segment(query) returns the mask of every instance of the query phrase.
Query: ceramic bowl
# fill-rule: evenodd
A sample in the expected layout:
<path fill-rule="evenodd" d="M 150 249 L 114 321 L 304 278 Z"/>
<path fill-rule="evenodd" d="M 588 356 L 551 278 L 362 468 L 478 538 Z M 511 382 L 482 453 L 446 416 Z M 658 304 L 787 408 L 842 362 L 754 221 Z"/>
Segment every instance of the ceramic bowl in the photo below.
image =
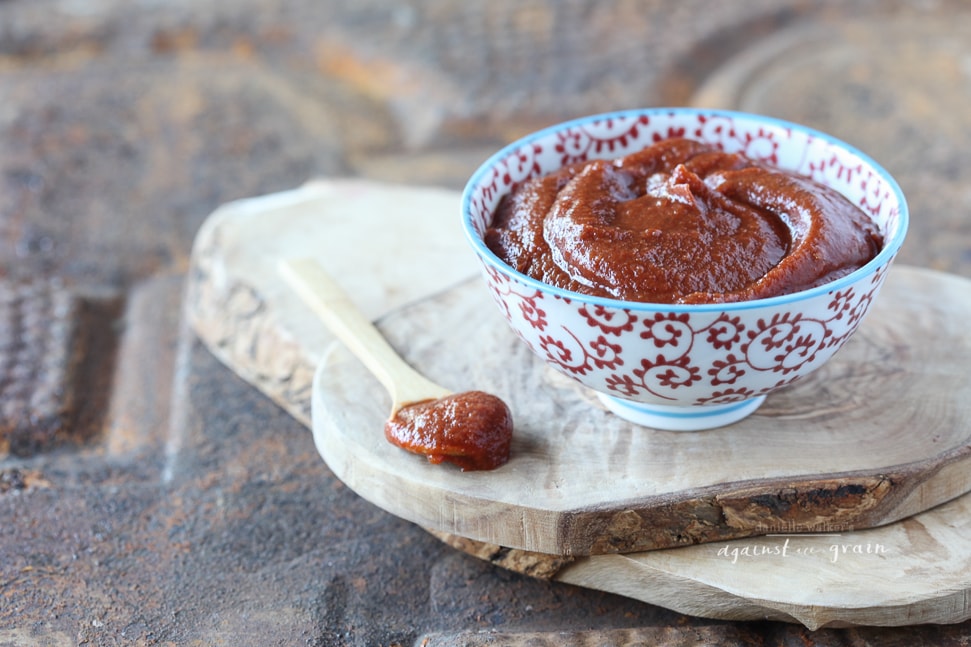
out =
<path fill-rule="evenodd" d="M 529 135 L 498 151 L 473 174 L 462 195 L 462 221 L 465 234 L 480 261 L 492 297 L 515 333 L 550 366 L 594 390 L 609 410 L 636 423 L 660 429 L 684 431 L 706 429 L 736 422 L 756 410 L 768 394 L 801 379 L 828 361 L 856 330 L 870 308 L 905 237 L 908 224 L 907 202 L 894 179 L 869 157 L 829 135 L 796 124 L 753 114 L 688 108 L 655 108 L 596 115 L 556 125 Z M 828 284 L 784 296 L 724 304 L 680 305 L 631 302 L 585 295 L 553 287 L 511 269 L 485 245 L 483 235 L 501 198 L 518 183 L 579 160 L 620 157 L 672 136 L 688 137 L 802 174 L 837 190 L 869 215 L 885 237 L 883 250 L 864 267 Z"/>

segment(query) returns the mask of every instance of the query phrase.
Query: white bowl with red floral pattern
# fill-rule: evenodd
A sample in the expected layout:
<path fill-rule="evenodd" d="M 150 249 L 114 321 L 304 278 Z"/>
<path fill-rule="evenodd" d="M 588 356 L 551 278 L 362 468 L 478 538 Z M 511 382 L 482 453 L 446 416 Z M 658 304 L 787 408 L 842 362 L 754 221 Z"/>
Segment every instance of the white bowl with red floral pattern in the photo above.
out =
<path fill-rule="evenodd" d="M 486 161 L 470 178 L 462 197 L 462 220 L 467 239 L 480 260 L 490 292 L 514 332 L 548 365 L 596 391 L 606 408 L 637 424 L 664 430 L 691 431 L 729 425 L 756 411 L 767 395 L 808 375 L 829 360 L 856 330 L 870 308 L 905 237 L 909 213 L 903 193 L 890 174 L 863 153 L 825 133 L 782 120 L 739 112 L 683 108 L 651 108 L 585 117 L 541 130 L 510 144 Z M 546 285 L 507 266 L 482 241 L 500 199 L 522 180 L 550 173 L 566 164 L 587 159 L 620 157 L 675 135 L 699 140 L 807 176 L 838 191 L 869 214 L 884 237 L 884 246 L 877 256 L 863 267 L 831 283 L 783 296 L 724 304 L 677 305 L 630 302 L 581 294 Z"/>

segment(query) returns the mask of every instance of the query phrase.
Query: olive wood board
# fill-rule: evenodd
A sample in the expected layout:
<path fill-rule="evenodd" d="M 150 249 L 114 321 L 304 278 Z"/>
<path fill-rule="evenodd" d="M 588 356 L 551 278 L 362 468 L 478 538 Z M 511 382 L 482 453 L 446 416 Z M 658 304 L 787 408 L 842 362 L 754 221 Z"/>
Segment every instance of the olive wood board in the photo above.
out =
<path fill-rule="evenodd" d="M 971 360 L 971 281 L 902 267 L 894 269 L 867 319 L 838 354 L 814 374 L 770 396 L 756 413 L 736 424 L 701 432 L 666 432 L 638 426 L 607 411 L 586 388 L 552 370 L 513 334 L 492 302 L 483 281 L 474 279 L 380 319 L 378 328 L 407 361 L 436 382 L 458 391 L 482 388 L 504 399 L 513 411 L 515 429 L 510 462 L 491 472 L 467 472 L 431 464 L 386 442 L 382 431 L 391 403 L 376 380 L 344 346 L 335 346 L 320 365 L 313 389 L 313 428 L 318 449 L 334 473 L 361 496 L 397 515 L 427 527 L 502 546 L 558 555 L 625 553 L 781 532 L 837 532 L 886 524 L 947 501 L 971 489 L 971 380 L 966 379 Z"/>
<path fill-rule="evenodd" d="M 203 343 L 231 369 L 309 426 L 311 374 L 324 356 L 336 371 L 350 370 L 357 380 L 360 367 L 327 334 L 270 270 L 282 255 L 304 256 L 312 249 L 373 318 L 391 312 L 381 324 L 413 316 L 409 303 L 420 309 L 452 292 L 476 271 L 456 226 L 459 194 L 437 189 L 412 188 L 359 181 L 316 181 L 295 190 L 226 204 L 209 217 L 197 237 L 191 261 L 185 302 L 188 320 Z M 851 530 L 830 518 L 814 527 L 763 523 L 768 536 L 625 554 L 566 556 L 527 551 L 432 530 L 433 535 L 466 552 L 516 572 L 616 593 L 694 615 L 738 620 L 768 618 L 800 622 L 809 627 L 849 625 L 893 625 L 961 621 L 971 617 L 971 495 L 966 495 L 905 520 L 867 530 Z M 907 433 L 922 434 L 934 448 L 961 431 L 961 422 L 943 429 L 939 414 L 961 404 L 966 371 L 953 352 L 925 354 L 909 333 L 902 340 L 876 333 L 875 316 L 890 310 L 895 318 L 930 325 L 942 317 L 954 335 L 961 325 L 952 308 L 966 309 L 970 284 L 959 278 L 897 265 L 857 341 L 868 364 L 867 379 L 897 384 L 899 400 L 911 403 L 895 426 L 905 441 Z M 910 489 L 901 489 L 901 481 L 888 481 L 899 496 L 884 496 L 869 509 L 925 509 L 954 495 L 966 469 L 967 447 L 941 451 L 936 466 L 912 456 L 901 464 Z M 831 376 L 807 410 L 790 409 L 786 418 L 796 425 L 822 415 L 837 435 L 871 403 L 839 386 L 849 378 L 834 358 Z M 876 365 L 889 360 L 914 362 L 914 352 L 942 381 L 939 391 L 924 399 Z M 543 371 L 544 388 L 554 388 L 586 402 L 588 414 L 601 415 L 596 401 L 565 380 Z M 379 252 L 394 250 L 381 264 L 364 257 L 352 242 L 364 239 Z M 765 416 L 794 401 L 791 393 L 772 396 L 757 415 Z M 869 454 L 867 443 L 880 436 L 880 429 L 870 428 L 852 444 L 864 460 Z M 389 225 L 388 212 L 422 215 L 401 228 Z M 788 460 L 810 447 L 791 430 Z M 352 405 L 385 397 L 377 390 L 354 393 Z M 479 316 L 491 327 L 503 325 L 484 303 Z M 932 302 L 931 310 L 914 312 L 914 297 Z M 409 470 L 430 467 L 408 454 Z M 903 294 L 910 305 L 905 317 L 895 301 Z M 826 560 L 834 545 L 844 550 L 832 564 Z M 464 284 L 464 297 L 476 294 L 474 284 Z M 781 441 L 769 433 L 758 442 Z M 477 382 L 480 368 L 464 379 Z M 773 478 L 774 465 L 760 478 Z M 837 482 L 846 475 L 830 469 Z M 958 354 L 968 352 L 966 336 Z M 779 491 L 783 499 L 799 492 Z M 709 463 L 716 452 L 704 452 Z"/>

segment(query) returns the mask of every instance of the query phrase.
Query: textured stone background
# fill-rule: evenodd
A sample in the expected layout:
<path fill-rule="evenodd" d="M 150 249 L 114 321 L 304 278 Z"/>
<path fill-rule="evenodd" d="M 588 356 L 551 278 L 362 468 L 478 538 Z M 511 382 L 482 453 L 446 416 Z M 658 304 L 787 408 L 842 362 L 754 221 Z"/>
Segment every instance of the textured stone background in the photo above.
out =
<path fill-rule="evenodd" d="M 690 618 L 611 595 L 520 577 L 449 549 L 420 529 L 369 506 L 330 475 L 304 429 L 212 358 L 179 321 L 181 290 L 194 232 L 215 207 L 229 200 L 287 189 L 319 176 L 351 176 L 459 188 L 473 168 L 499 145 L 540 125 L 601 110 L 699 101 L 750 109 L 809 123 L 856 143 L 895 172 L 910 200 L 915 223 L 900 260 L 971 276 L 970 189 L 971 9 L 956 1 L 651 1 L 271 0 L 0 0 L 0 354 L 0 389 L 7 404 L 0 417 L 0 645 L 479 645 L 500 635 L 506 644 L 968 645 L 971 626 L 809 631 L 779 623 L 729 623 Z"/>

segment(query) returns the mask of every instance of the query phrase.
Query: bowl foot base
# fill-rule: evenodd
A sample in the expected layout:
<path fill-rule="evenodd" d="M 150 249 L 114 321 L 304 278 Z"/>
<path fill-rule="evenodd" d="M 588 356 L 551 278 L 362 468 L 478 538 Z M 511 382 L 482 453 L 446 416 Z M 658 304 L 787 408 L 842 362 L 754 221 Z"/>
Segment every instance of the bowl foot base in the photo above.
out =
<path fill-rule="evenodd" d="M 666 431 L 700 431 L 728 425 L 743 419 L 758 409 L 765 399 L 764 395 L 741 401 L 718 405 L 692 406 L 681 406 L 646 404 L 600 394 L 597 395 L 608 409 L 617 415 L 636 424 Z"/>

